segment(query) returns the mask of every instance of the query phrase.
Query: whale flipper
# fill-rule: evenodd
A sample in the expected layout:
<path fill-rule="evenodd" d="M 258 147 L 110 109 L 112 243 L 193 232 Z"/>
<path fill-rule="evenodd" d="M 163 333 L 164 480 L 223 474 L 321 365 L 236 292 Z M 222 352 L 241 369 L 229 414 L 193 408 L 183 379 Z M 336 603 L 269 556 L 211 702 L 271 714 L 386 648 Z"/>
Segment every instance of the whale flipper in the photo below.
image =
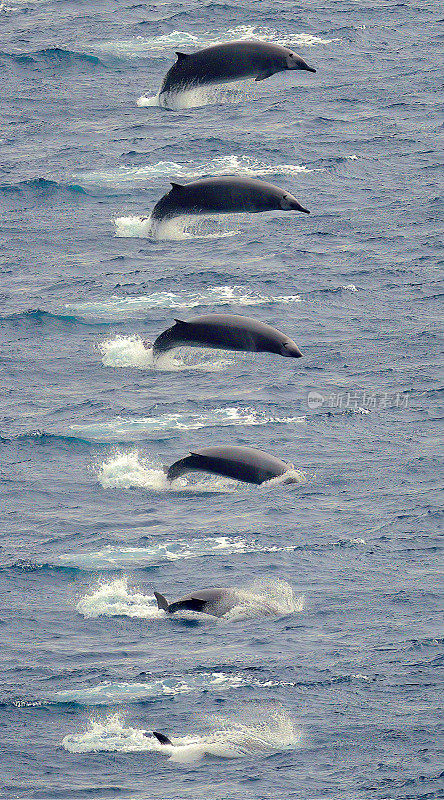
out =
<path fill-rule="evenodd" d="M 268 78 L 274 74 L 275 74 L 273 70 L 268 70 L 259 74 L 255 79 L 256 82 L 258 82 Z"/>
<path fill-rule="evenodd" d="M 154 731 L 152 731 L 153 736 L 162 744 L 165 745 L 172 745 L 172 743 L 169 738 L 165 735 L 161 733 Z"/>

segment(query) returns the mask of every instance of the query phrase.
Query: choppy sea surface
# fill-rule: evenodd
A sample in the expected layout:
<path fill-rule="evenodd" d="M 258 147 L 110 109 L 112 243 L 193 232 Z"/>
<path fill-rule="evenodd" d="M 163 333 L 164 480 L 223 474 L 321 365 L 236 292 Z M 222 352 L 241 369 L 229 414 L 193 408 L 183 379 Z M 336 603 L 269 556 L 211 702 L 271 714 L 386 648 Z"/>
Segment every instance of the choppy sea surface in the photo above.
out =
<path fill-rule="evenodd" d="M 3 477 L 1 548 L 1 798 L 19 800 L 238 800 L 438 798 L 441 785 L 439 693 L 442 645 L 439 611 L 439 419 L 442 406 L 441 340 L 439 116 L 440 11 L 437 3 L 331 0 L 296 5 L 289 2 L 165 2 L 6 0 L 0 3 L 1 124 L 0 135 L 1 270 L 1 458 Z M 171 111 L 155 104 L 158 89 L 178 50 L 189 52 L 215 42 L 254 37 L 292 45 L 318 72 L 282 73 L 260 83 L 250 81 L 207 96 L 193 94 Z M 170 231 L 170 238 L 151 239 L 145 219 L 173 180 L 228 173 L 262 177 L 291 191 L 312 213 L 242 215 Z M 252 315 L 283 330 L 300 345 L 304 359 L 213 351 L 178 352 L 156 369 L 146 345 L 178 318 L 212 311 Z M 162 468 L 194 448 L 221 443 L 247 444 L 292 462 L 300 480 L 257 487 L 202 475 L 167 485 Z M 154 588 L 171 599 L 207 586 L 229 586 L 238 591 L 239 605 L 223 619 L 189 614 L 169 617 L 155 606 Z M 171 737 L 173 746 L 160 746 L 149 733 L 154 729 Z"/>

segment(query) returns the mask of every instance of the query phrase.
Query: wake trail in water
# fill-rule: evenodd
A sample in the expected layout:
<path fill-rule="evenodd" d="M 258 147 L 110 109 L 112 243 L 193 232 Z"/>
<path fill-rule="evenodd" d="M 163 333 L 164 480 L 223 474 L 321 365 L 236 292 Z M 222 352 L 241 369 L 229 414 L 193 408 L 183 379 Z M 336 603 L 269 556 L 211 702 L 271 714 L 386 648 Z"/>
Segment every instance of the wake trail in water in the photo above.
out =
<path fill-rule="evenodd" d="M 153 678 L 149 681 L 143 682 L 116 682 L 106 681 L 98 685 L 75 689 L 62 690 L 53 692 L 47 696 L 46 702 L 61 704 L 70 703 L 87 706 L 106 706 L 162 700 L 166 698 L 174 698 L 178 696 L 210 692 L 215 694 L 224 693 L 244 688 L 275 688 L 299 685 L 295 682 L 266 679 L 262 679 L 243 673 L 230 673 L 218 671 L 210 672 L 204 671 L 183 676 L 179 675 L 160 678 Z"/>
<path fill-rule="evenodd" d="M 172 561 L 203 558 L 207 560 L 212 557 L 222 555 L 240 555 L 251 552 L 257 552 L 263 549 L 256 540 L 248 540 L 241 537 L 218 536 L 185 540 L 176 538 L 144 547 L 128 547 L 112 545 L 108 545 L 97 551 L 84 553 L 80 552 L 62 554 L 55 560 L 55 565 L 93 571 L 104 569 L 144 568 L 154 566 L 158 566 Z M 125 598 L 127 593 L 127 585 L 126 580 L 122 586 L 118 583 L 111 582 L 111 592 L 116 588 L 118 592 L 123 591 Z M 286 551 L 294 548 L 283 547 Z M 266 551 L 274 551 L 272 547 Z"/>
<path fill-rule="evenodd" d="M 247 426 L 263 426 L 271 423 L 276 424 L 293 424 L 305 422 L 303 417 L 280 417 L 270 415 L 260 409 L 249 407 L 242 408 L 236 407 L 228 407 L 202 411 L 198 413 L 178 413 L 166 414 L 156 417 L 148 417 L 137 419 L 130 419 L 118 418 L 107 422 L 82 425 L 71 425 L 70 429 L 75 435 L 83 440 L 107 442 L 116 441 L 135 441 L 150 438 L 157 439 L 158 432 L 180 432 L 210 427 Z"/>
<path fill-rule="evenodd" d="M 128 296 L 121 296 L 113 295 L 109 298 L 96 301 L 89 301 L 65 304 L 65 310 L 85 318 L 100 321 L 116 321 L 125 318 L 145 317 L 147 311 L 160 308 L 173 309 L 191 309 L 200 307 L 227 306 L 247 306 L 285 304 L 295 304 L 301 302 L 301 296 L 296 294 L 288 295 L 267 296 L 242 285 L 210 286 L 198 291 L 186 291 L 180 292 L 164 291 L 154 292 L 148 295 Z"/>
<path fill-rule="evenodd" d="M 317 171 L 324 171 L 323 168 L 309 168 L 305 165 L 281 163 L 271 164 L 254 157 L 234 153 L 227 155 L 213 158 L 207 161 L 198 162 L 186 161 L 182 163 L 171 161 L 163 161 L 142 166 L 120 166 L 113 170 L 76 173 L 72 176 L 87 185 L 105 185 L 124 186 L 130 183 L 136 184 L 143 181 L 144 185 L 157 185 L 160 179 L 182 178 L 195 179 L 207 176 L 241 175 L 251 177 L 275 176 L 280 175 L 292 177 Z"/>

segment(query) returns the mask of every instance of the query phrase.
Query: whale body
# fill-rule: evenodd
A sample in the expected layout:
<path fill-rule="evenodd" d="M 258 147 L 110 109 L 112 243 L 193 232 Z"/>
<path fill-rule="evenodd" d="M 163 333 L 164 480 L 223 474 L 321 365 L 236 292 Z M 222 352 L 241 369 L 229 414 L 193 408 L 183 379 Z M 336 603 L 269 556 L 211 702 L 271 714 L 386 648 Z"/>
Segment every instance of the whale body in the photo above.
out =
<path fill-rule="evenodd" d="M 156 357 L 170 350 L 181 346 L 196 347 L 206 347 L 218 349 L 257 352 L 268 352 L 288 357 L 298 358 L 303 356 L 295 342 L 283 333 L 267 324 L 246 316 L 230 314 L 207 314 L 184 321 L 176 319 L 175 324 L 158 336 L 153 345 L 153 355 Z"/>
<path fill-rule="evenodd" d="M 170 604 L 163 595 L 155 591 L 154 594 L 159 608 L 171 614 L 177 611 L 186 610 L 208 614 L 218 617 L 222 617 L 226 612 L 230 610 L 237 604 L 235 592 L 227 588 L 213 588 L 209 589 L 198 590 L 189 594 Z"/>
<path fill-rule="evenodd" d="M 257 40 L 239 40 L 208 47 L 191 54 L 176 52 L 177 61 L 170 69 L 163 80 L 159 93 L 159 97 L 202 86 L 235 81 L 254 77 L 256 81 L 261 81 L 278 72 L 290 70 L 305 70 L 311 72 L 317 72 L 290 48 Z"/>
<path fill-rule="evenodd" d="M 266 481 L 284 474 L 294 466 L 255 448 L 240 446 L 212 446 L 189 452 L 187 456 L 173 463 L 167 471 L 167 478 L 171 481 L 183 474 L 191 471 L 208 472 L 235 479 L 235 480 L 259 485 Z"/>
<path fill-rule="evenodd" d="M 151 214 L 151 218 L 153 222 L 189 214 L 194 215 L 207 214 L 246 213 L 258 213 L 275 210 L 296 211 L 309 214 L 309 210 L 303 207 L 292 194 L 273 184 L 257 179 L 235 176 L 220 176 L 200 179 L 186 184 L 171 182 L 172 189 L 157 202 Z"/>

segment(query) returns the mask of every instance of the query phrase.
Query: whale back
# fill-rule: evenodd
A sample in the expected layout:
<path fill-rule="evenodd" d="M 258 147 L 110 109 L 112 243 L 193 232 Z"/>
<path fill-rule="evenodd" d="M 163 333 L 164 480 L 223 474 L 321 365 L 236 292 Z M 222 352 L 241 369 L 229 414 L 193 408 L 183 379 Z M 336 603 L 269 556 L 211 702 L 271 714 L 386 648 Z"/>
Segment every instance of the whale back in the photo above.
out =
<path fill-rule="evenodd" d="M 213 446 L 194 451 L 188 456 L 173 463 L 168 470 L 167 477 L 170 481 L 189 471 L 208 472 L 231 478 L 235 480 L 259 485 L 266 481 L 284 474 L 290 467 L 284 461 L 262 451 L 252 448 L 240 446 Z"/>

